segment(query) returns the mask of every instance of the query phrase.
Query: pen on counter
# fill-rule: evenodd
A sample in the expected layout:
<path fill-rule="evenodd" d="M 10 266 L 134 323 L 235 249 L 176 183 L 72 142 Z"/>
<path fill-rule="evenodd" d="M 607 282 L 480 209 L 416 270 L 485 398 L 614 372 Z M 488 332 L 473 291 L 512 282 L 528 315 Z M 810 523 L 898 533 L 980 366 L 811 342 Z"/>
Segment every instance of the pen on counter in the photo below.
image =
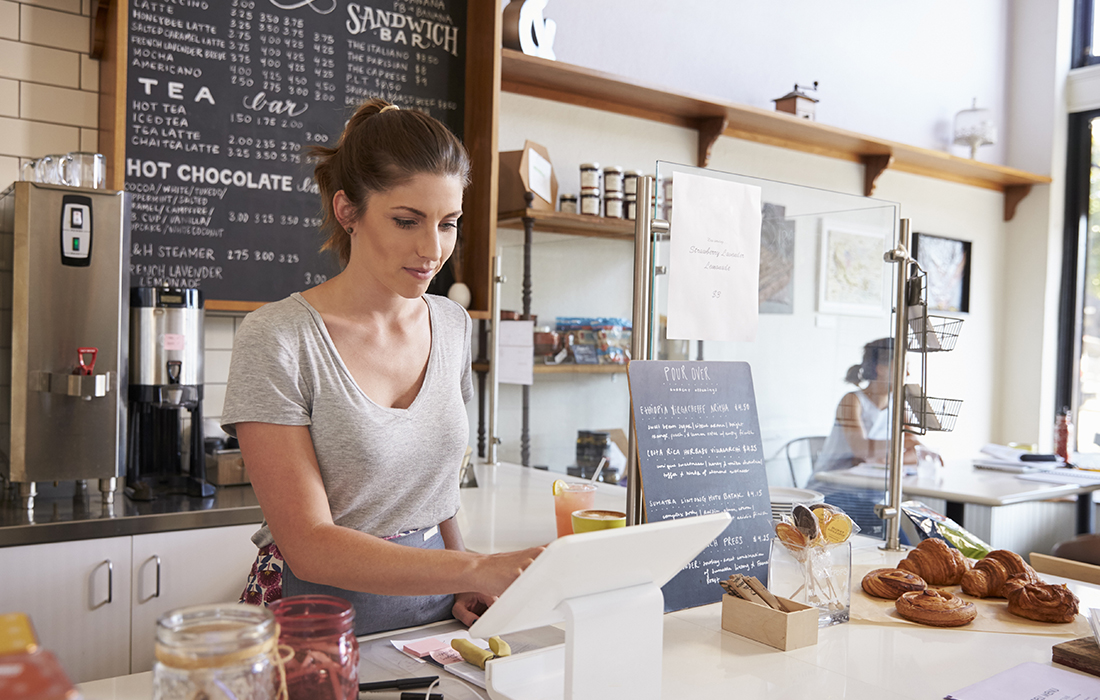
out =
<path fill-rule="evenodd" d="M 391 690 L 382 690 L 380 691 L 360 691 L 359 697 L 363 700 L 443 700 L 443 695 L 440 693 L 432 693 L 426 696 L 423 690 L 407 690 L 403 691 Z"/>
<path fill-rule="evenodd" d="M 399 690 L 421 688 L 426 688 L 439 679 L 439 676 L 420 677 L 402 678 L 390 680 L 370 682 L 363 682 L 359 683 L 359 691 L 363 692 L 385 690 Z M 423 693 L 418 694 L 422 697 Z"/>

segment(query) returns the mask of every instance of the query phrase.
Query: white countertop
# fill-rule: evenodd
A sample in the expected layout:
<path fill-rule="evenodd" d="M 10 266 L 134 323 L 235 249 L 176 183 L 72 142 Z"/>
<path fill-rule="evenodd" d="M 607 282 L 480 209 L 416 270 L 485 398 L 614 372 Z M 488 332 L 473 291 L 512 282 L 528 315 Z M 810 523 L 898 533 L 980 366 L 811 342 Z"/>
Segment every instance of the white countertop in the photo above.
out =
<path fill-rule="evenodd" d="M 722 630 L 720 603 L 668 614 L 664 618 L 663 698 L 672 699 L 699 697 L 740 697 L 766 699 L 845 698 L 855 700 L 935 699 L 1024 662 L 1050 663 L 1052 646 L 1071 637 L 1035 636 L 852 622 L 821 629 L 818 645 L 784 653 Z M 555 535 L 551 482 L 560 476 L 509 465 L 477 467 L 478 489 L 463 489 L 459 520 L 469 547 L 483 552 L 502 551 L 549 541 Z M 80 684 L 86 700 L 143 700 L 152 696 L 150 673 Z M 879 542 L 865 538 L 855 538 L 853 565 L 889 565 L 903 556 L 878 550 Z M 597 495 L 596 507 L 622 509 L 626 490 L 602 484 Z M 1081 608 L 1100 607 L 1100 587 L 1070 581 L 1070 586 L 1081 599 Z M 614 663 L 614 650 L 608 650 L 609 662 Z M 1100 678 L 1094 679 L 1100 693 Z"/>

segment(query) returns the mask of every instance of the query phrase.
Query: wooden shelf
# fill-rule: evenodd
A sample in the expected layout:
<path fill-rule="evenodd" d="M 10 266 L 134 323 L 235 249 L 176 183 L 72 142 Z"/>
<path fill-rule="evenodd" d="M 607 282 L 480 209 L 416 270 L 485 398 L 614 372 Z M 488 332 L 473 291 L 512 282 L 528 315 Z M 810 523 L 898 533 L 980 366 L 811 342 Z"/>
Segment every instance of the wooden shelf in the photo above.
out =
<path fill-rule="evenodd" d="M 535 221 L 534 227 L 538 231 L 582 236 L 633 240 L 635 224 L 633 220 L 611 219 L 597 216 L 565 213 L 553 211 L 530 209 L 499 213 L 497 223 L 498 227 L 523 228 L 523 218 L 529 217 Z"/>
<path fill-rule="evenodd" d="M 609 364 L 587 365 L 570 363 L 557 365 L 548 365 L 535 363 L 534 368 L 534 374 L 626 374 L 626 364 Z M 489 371 L 489 364 L 476 362 L 472 364 L 473 371 Z"/>
<path fill-rule="evenodd" d="M 502 90 L 651 120 L 697 130 L 700 134 L 697 164 L 705 168 L 713 142 L 721 135 L 864 164 L 866 168 L 864 194 L 870 197 L 880 174 L 889 169 L 1005 192 L 1005 220 L 1011 219 L 1017 205 L 1033 185 L 1050 183 L 1052 178 L 1004 166 L 990 164 L 851 132 L 779 112 L 676 91 L 569 64 L 528 56 L 512 49 L 502 49 Z"/>

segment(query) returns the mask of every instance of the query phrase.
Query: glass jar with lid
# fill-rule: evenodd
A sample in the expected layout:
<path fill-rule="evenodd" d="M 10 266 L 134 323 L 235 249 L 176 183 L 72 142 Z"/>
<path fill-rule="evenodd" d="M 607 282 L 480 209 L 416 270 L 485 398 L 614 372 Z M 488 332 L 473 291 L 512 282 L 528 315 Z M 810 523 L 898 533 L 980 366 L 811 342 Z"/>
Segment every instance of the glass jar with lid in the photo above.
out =
<path fill-rule="evenodd" d="M 281 599 L 271 604 L 270 609 L 280 627 L 280 645 L 293 649 L 293 657 L 286 660 L 286 681 L 289 700 L 358 700 L 359 647 L 354 632 L 355 611 L 349 602 L 339 597 L 323 595 L 299 595 Z"/>
<path fill-rule="evenodd" d="M 258 606 L 234 603 L 186 607 L 167 612 L 156 621 L 155 662 L 153 668 L 153 700 L 192 700 L 198 697 L 214 700 L 269 700 L 277 697 L 280 687 L 277 650 L 278 634 L 275 618 L 269 610 Z"/>
<path fill-rule="evenodd" d="M 624 218 L 623 205 L 623 196 L 621 192 L 606 191 L 604 201 L 604 216 L 607 218 L 615 218 L 619 219 Z"/>
<path fill-rule="evenodd" d="M 608 166 L 603 169 L 604 189 L 605 193 L 611 192 L 622 193 L 624 184 L 623 175 L 624 171 L 622 167 L 618 166 Z"/>
<path fill-rule="evenodd" d="M 580 184 L 582 191 L 587 188 L 594 188 L 599 189 L 601 185 L 601 173 L 599 163 L 584 163 L 580 165 Z"/>
<path fill-rule="evenodd" d="M 632 170 L 627 170 L 623 176 L 623 191 L 625 196 L 629 196 L 636 195 L 637 191 L 637 185 L 638 181 L 643 175 L 642 171 Z"/>
<path fill-rule="evenodd" d="M 599 216 L 601 212 L 601 203 L 600 192 L 598 188 L 582 188 L 580 198 L 580 213 L 586 215 L 592 215 Z"/>
<path fill-rule="evenodd" d="M 578 199 L 576 194 L 572 193 L 561 194 L 559 198 L 560 205 L 559 210 L 564 213 L 569 213 L 576 214 L 578 210 Z"/>

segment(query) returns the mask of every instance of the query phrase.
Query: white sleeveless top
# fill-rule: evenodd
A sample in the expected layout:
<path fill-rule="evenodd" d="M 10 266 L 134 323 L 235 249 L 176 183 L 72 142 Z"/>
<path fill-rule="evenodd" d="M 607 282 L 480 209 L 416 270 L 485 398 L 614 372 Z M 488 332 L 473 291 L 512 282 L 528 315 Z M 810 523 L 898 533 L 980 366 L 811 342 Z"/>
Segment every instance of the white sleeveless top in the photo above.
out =
<path fill-rule="evenodd" d="M 832 430 L 821 450 L 814 471 L 827 471 L 854 466 L 855 456 L 847 440 L 843 427 L 835 421 Z M 860 421 L 865 435 L 872 440 L 887 440 L 889 436 L 891 411 L 889 397 L 885 408 L 880 408 L 874 404 L 861 388 L 853 392 L 860 405 Z"/>

